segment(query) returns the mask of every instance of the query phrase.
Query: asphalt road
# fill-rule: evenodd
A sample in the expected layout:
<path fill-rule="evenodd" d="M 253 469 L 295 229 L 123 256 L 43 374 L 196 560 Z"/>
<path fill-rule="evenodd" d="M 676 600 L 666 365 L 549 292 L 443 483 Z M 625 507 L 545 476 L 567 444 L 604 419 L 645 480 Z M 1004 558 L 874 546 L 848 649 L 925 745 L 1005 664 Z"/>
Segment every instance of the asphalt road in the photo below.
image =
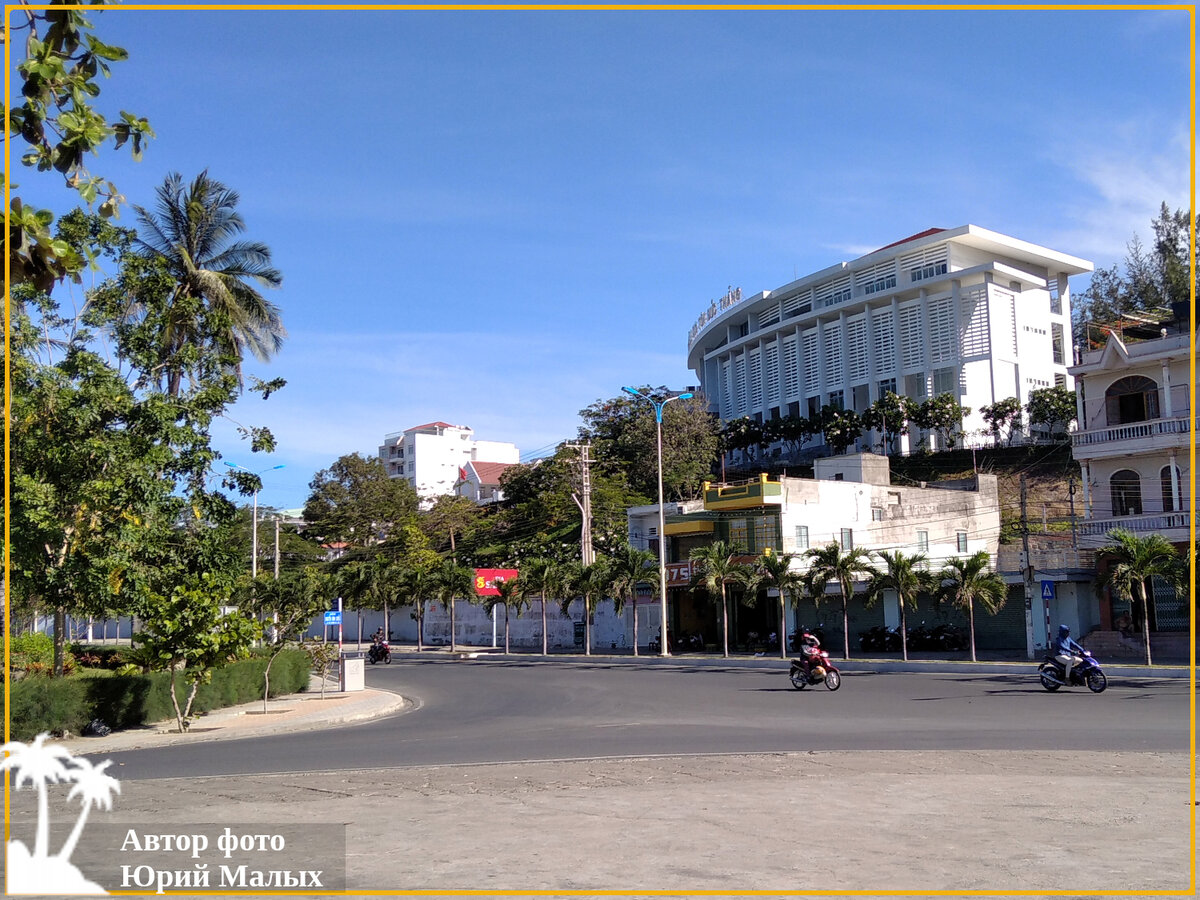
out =
<path fill-rule="evenodd" d="M 120 768 L 123 781 L 177 776 L 250 775 L 549 760 L 818 751 L 1109 751 L 1187 752 L 1189 745 L 1187 680 L 1110 678 L 1109 690 L 1096 696 L 1081 687 L 1050 694 L 1038 687 L 1031 664 L 1029 676 L 846 673 L 841 691 L 792 689 L 782 661 L 773 669 L 664 667 L 629 663 L 486 659 L 401 659 L 389 666 L 367 667 L 367 686 L 397 691 L 417 704 L 413 711 L 352 727 L 225 742 L 108 754 Z"/>

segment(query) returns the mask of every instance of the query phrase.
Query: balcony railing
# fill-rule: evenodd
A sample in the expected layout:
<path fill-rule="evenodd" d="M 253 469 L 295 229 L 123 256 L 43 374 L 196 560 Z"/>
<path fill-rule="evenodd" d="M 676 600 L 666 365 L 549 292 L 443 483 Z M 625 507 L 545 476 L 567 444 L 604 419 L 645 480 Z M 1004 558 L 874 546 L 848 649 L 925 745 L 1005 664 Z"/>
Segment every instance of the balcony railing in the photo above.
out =
<path fill-rule="evenodd" d="M 1158 419 L 1072 433 L 1071 438 L 1073 447 L 1086 446 L 1115 441 L 1140 440 L 1159 435 L 1167 435 L 1188 434 L 1191 423 L 1191 417 L 1179 417 L 1168 419 Z"/>
<path fill-rule="evenodd" d="M 1096 564 L 1094 551 L 1065 548 L 1060 550 L 1043 550 L 1035 549 L 1030 551 L 1031 562 L 1034 569 L 1040 572 L 1053 572 L 1073 570 L 1095 571 Z M 995 569 L 1004 575 L 1023 571 L 1025 556 L 1019 548 L 1008 546 L 1001 546 L 995 562 Z"/>
<path fill-rule="evenodd" d="M 1111 530 L 1119 528 L 1134 532 L 1161 532 L 1173 529 L 1188 529 L 1190 525 L 1190 511 L 1178 511 L 1136 516 L 1129 516 L 1098 520 L 1089 520 L 1079 524 L 1079 535 L 1084 536 L 1102 536 Z"/>

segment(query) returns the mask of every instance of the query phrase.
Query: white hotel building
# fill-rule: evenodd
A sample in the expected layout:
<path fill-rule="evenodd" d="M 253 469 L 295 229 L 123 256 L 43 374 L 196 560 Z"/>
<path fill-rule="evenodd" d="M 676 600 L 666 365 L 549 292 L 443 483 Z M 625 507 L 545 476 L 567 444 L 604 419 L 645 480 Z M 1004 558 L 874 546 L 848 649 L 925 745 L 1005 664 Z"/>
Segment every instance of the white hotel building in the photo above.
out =
<path fill-rule="evenodd" d="M 1069 373 L 1071 328 L 1068 277 L 1093 270 L 1088 261 L 972 225 L 950 229 L 929 229 L 852 261 L 836 264 L 772 290 L 742 298 L 740 289 L 711 304 L 690 331 L 688 364 L 697 374 L 711 406 L 724 421 L 748 415 L 760 421 L 791 415 L 811 417 L 825 404 L 862 412 L 889 390 L 918 401 L 947 392 L 973 411 L 963 422 L 964 433 L 984 431 L 980 407 L 1014 396 L 1024 404 L 1032 390 L 1055 385 L 1074 386 Z M 927 436 L 909 436 L 911 444 Z M 869 449 L 865 437 L 858 448 Z"/>
<path fill-rule="evenodd" d="M 506 442 L 476 441 L 472 428 L 436 421 L 386 435 L 377 453 L 391 478 L 405 478 L 416 491 L 423 509 L 429 508 L 439 496 L 456 494 L 457 487 L 470 480 L 467 470 L 470 463 L 493 463 L 511 465 L 519 462 L 519 451 L 515 444 Z"/>

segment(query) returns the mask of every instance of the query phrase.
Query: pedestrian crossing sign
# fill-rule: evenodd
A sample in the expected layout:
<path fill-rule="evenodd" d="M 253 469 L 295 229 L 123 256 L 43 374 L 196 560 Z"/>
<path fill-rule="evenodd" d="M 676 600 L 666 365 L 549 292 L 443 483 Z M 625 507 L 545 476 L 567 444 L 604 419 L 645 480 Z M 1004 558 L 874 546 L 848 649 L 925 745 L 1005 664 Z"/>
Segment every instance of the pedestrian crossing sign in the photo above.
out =
<path fill-rule="evenodd" d="M 1052 600 L 1056 599 L 1056 591 L 1055 582 L 1048 580 L 1042 580 L 1041 584 L 1042 588 L 1041 596 L 1043 600 Z"/>

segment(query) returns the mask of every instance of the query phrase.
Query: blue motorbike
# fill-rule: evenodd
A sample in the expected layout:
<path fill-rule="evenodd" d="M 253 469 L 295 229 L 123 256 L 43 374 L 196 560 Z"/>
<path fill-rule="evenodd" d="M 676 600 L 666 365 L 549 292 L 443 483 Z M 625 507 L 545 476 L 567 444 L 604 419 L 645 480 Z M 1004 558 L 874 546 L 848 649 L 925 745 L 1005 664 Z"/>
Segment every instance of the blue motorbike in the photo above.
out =
<path fill-rule="evenodd" d="M 1041 684 L 1046 691 L 1053 692 L 1064 686 L 1085 686 L 1094 693 L 1103 692 L 1107 686 L 1107 679 L 1100 665 L 1086 649 L 1082 656 L 1082 661 L 1072 668 L 1069 683 L 1065 678 L 1065 667 L 1052 655 L 1047 655 L 1038 669 Z"/>

